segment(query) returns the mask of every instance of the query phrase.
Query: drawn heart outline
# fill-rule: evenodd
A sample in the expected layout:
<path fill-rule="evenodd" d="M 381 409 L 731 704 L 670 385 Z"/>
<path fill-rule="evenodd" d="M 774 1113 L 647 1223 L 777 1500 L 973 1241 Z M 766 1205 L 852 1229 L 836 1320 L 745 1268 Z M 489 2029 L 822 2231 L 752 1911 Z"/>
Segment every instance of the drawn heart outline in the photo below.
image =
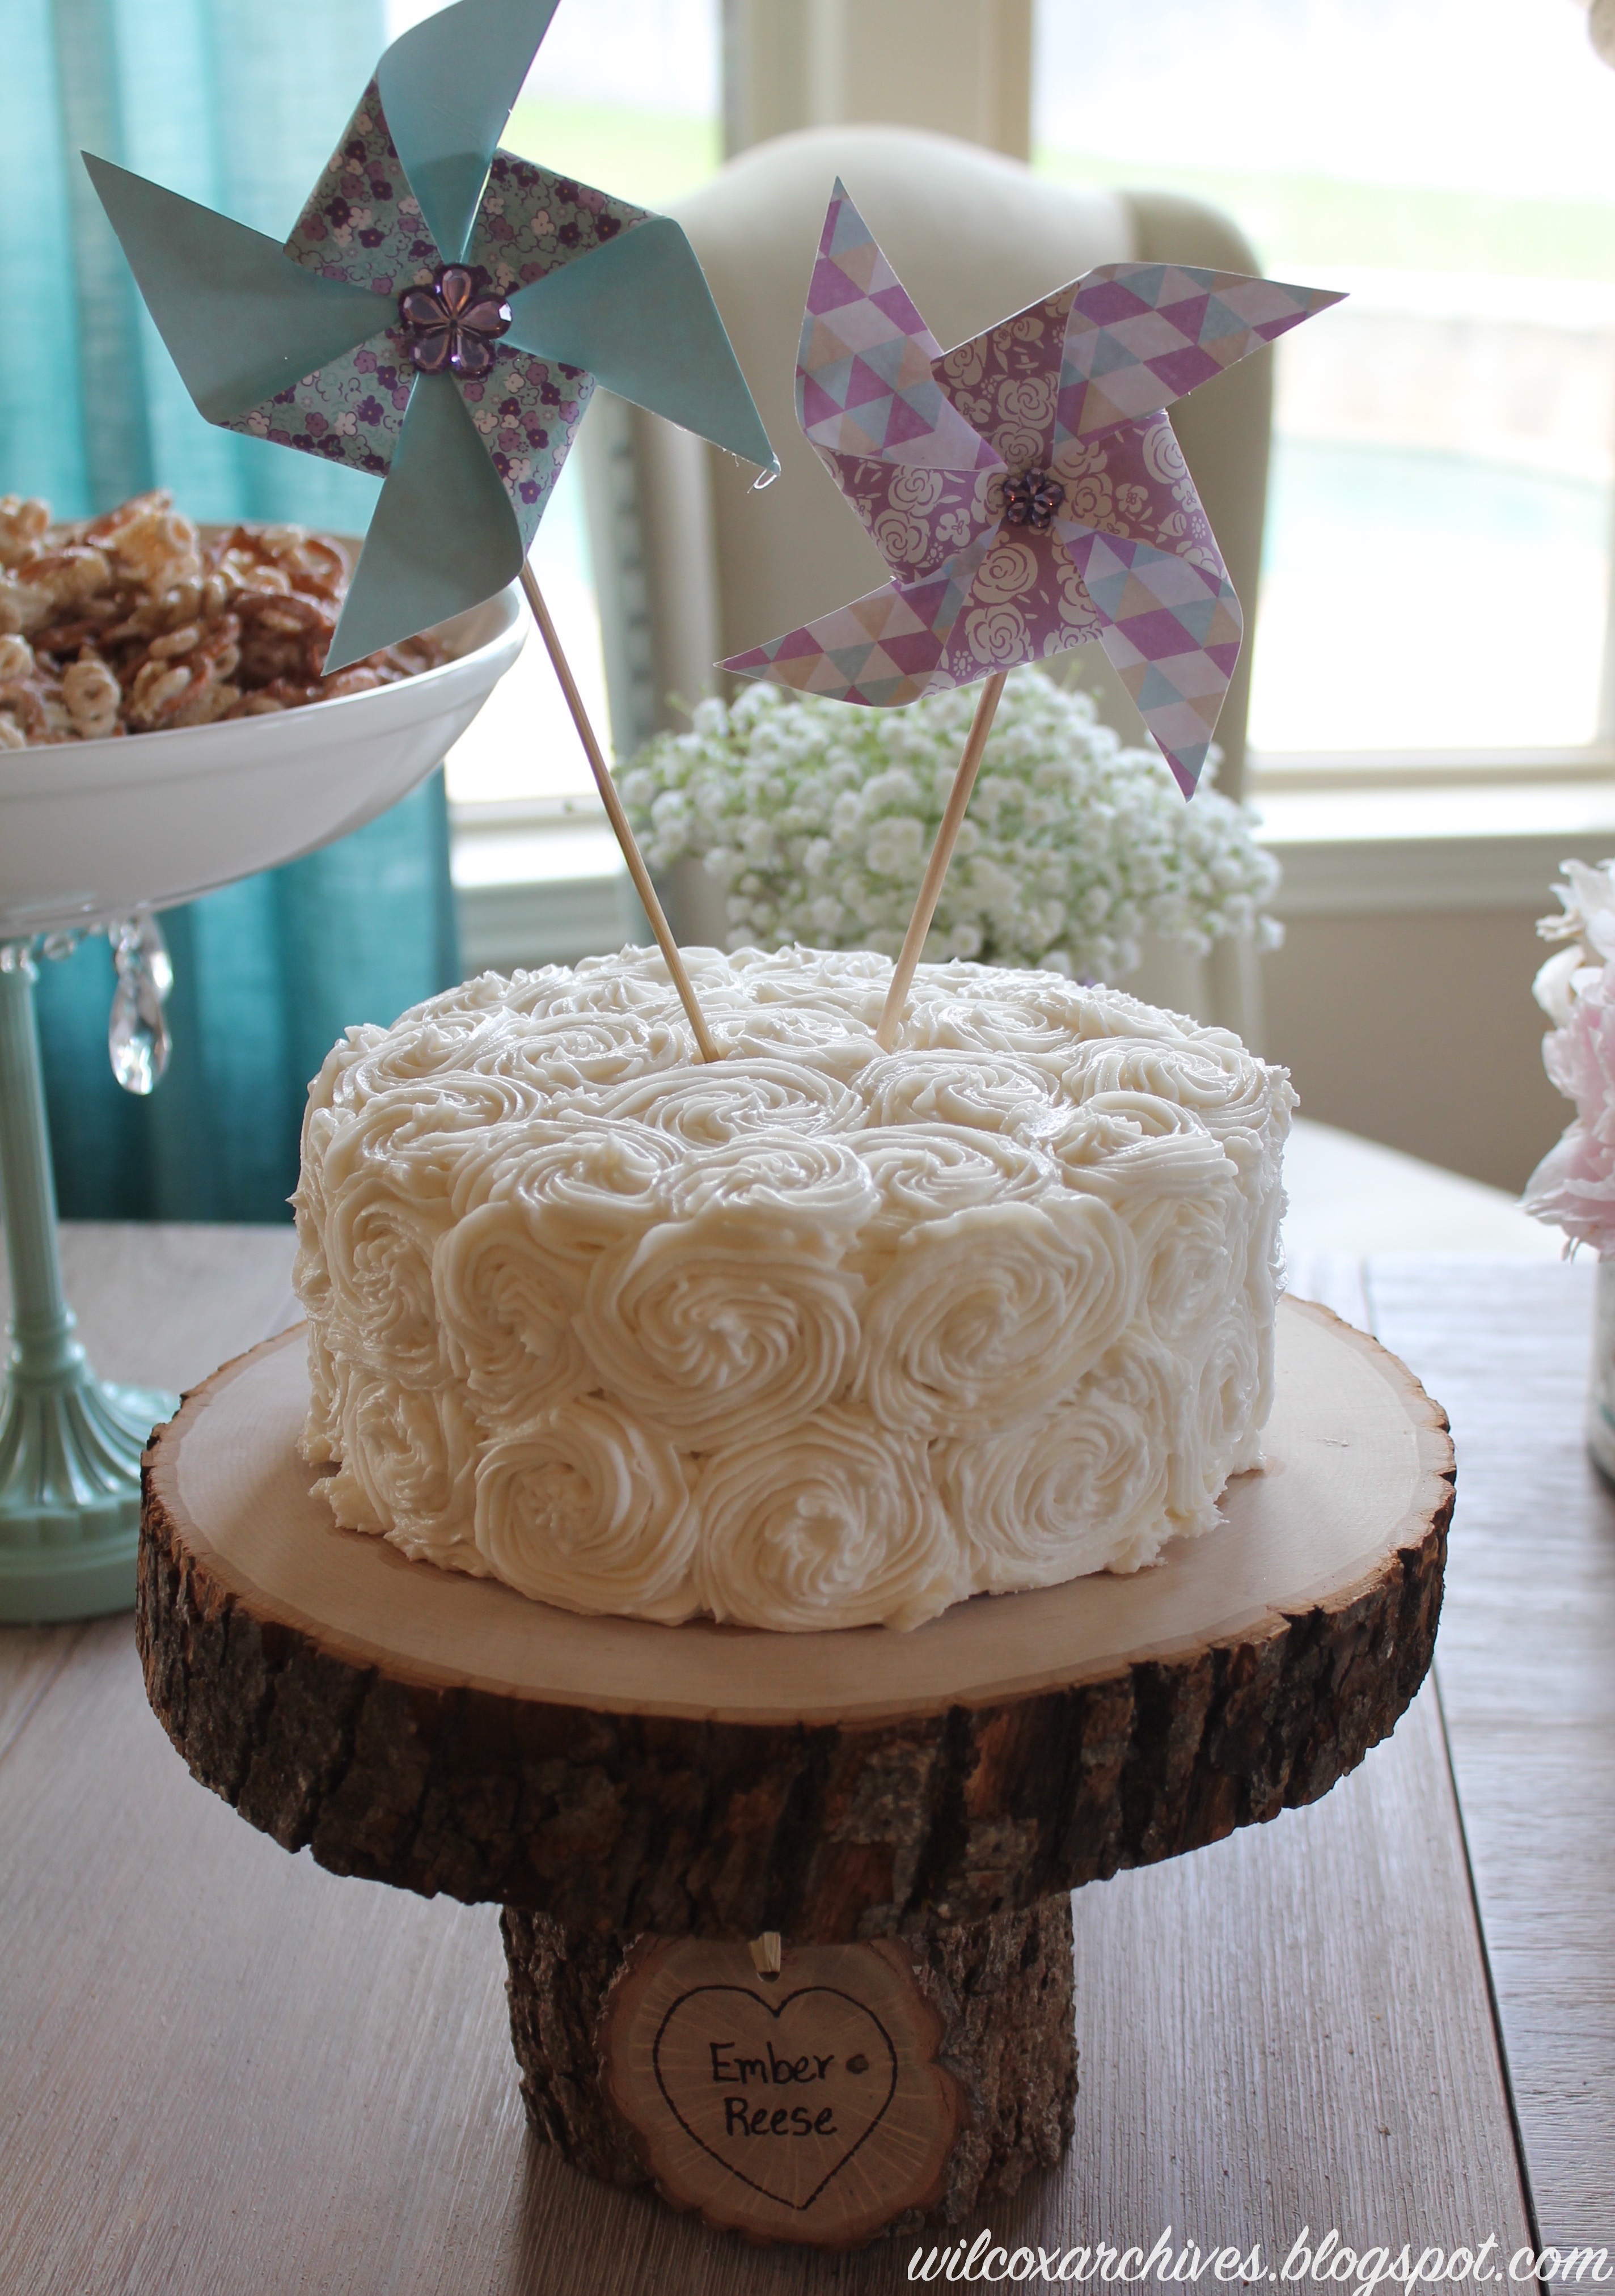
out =
<path fill-rule="evenodd" d="M 673 1999 L 659 2025 L 652 2050 L 652 2069 L 663 2099 L 686 2135 L 717 2165 L 765 2199 L 799 2213 L 809 2208 L 872 2136 L 888 2112 L 896 2093 L 899 2066 L 897 2050 L 884 2025 L 869 2005 L 840 1988 L 824 1984 L 802 1986 L 775 2005 L 741 1984 L 714 1983 L 689 1988 Z M 663 2039 L 677 2013 L 701 1996 L 731 1995 L 764 2012 L 777 2023 L 787 2010 L 816 1995 L 831 1997 L 858 2011 L 874 2028 L 886 2049 L 889 2070 L 888 2092 L 862 2133 L 803 2200 L 795 2202 L 756 2180 L 713 2149 L 687 2120 L 662 2076 L 661 2052 Z"/>

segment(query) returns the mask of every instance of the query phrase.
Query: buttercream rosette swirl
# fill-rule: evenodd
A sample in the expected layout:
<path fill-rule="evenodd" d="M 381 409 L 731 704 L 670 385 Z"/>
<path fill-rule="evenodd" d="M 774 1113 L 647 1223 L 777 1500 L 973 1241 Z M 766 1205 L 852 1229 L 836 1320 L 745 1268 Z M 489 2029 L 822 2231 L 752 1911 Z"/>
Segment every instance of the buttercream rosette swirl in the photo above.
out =
<path fill-rule="evenodd" d="M 582 1294 L 574 1271 L 561 1256 L 545 1251 L 542 1210 L 520 1195 L 511 1194 L 478 1205 L 439 1238 L 433 1258 L 432 1289 L 451 1357 L 489 1430 L 520 1425 L 594 1384 L 589 1361 L 572 1324 Z"/>
<path fill-rule="evenodd" d="M 1017 1136 L 1033 1135 L 1053 1113 L 1060 1092 L 1059 1080 L 1029 1060 L 952 1048 L 941 1050 L 907 1050 L 887 1057 L 860 1079 L 874 1122 L 888 1126 L 913 1123 L 939 1123 Z"/>
<path fill-rule="evenodd" d="M 619 1610 L 666 1623 L 681 1622 L 699 1608 L 691 1573 L 696 1531 L 683 1463 L 674 1446 L 608 1397 L 591 1397 L 540 1414 L 523 1431 L 485 1445 L 475 1471 L 474 1535 L 477 1553 L 488 1570 L 534 1599 L 583 1613 Z"/>
<path fill-rule="evenodd" d="M 857 1152 L 880 1197 L 861 1234 L 865 1247 L 893 1249 L 921 1223 L 940 1219 L 966 1210 L 1018 1201 L 1031 1201 L 1061 1191 L 1060 1173 L 1037 1148 L 996 1133 L 948 1124 L 912 1123 L 873 1126 L 860 1136 Z"/>
<path fill-rule="evenodd" d="M 649 1025 L 630 1014 L 608 1012 L 554 1014 L 482 1037 L 472 1047 L 472 1062 L 480 1071 L 509 1077 L 527 1085 L 549 1107 L 559 1102 L 572 1110 L 592 1096 L 603 1106 L 619 1087 L 654 1072 L 682 1067 L 686 1054 L 679 1034 L 669 1024 Z"/>
<path fill-rule="evenodd" d="M 993 1592 L 1056 1584 L 1091 1569 L 1134 1570 L 1152 1560 L 1165 1538 L 1183 1525 L 1169 1515 L 1169 1458 L 1159 1435 L 1170 1405 L 1171 1359 L 1162 1352 L 1142 1349 L 1091 1373 L 1064 1407 L 987 1438 L 939 1445 L 934 1466 L 945 1502 L 971 1551 L 974 1580 Z"/>
<path fill-rule="evenodd" d="M 1282 1144 L 1294 1095 L 1229 1036 L 1108 990 L 968 964 L 920 968 L 896 1050 L 874 1043 L 890 962 L 870 952 L 686 952 L 723 1058 L 702 1064 L 659 953 L 644 950 L 463 984 L 382 1029 L 350 1029 L 311 1086 L 298 1196 L 297 1283 L 309 1318 L 310 1406 L 302 1447 L 340 1522 L 389 1538 L 412 1557 L 498 1578 L 534 1601 L 674 1623 L 701 1611 L 748 1629 L 914 1627 L 961 1599 L 1144 1565 L 1173 1537 L 1205 1529 L 1228 1474 L 1254 1464 L 1271 1391 Z"/>
<path fill-rule="evenodd" d="M 717 1619 L 747 1626 L 808 1632 L 830 1623 L 847 1628 L 883 1623 L 902 1628 L 922 1624 L 971 1588 L 967 1559 L 932 1483 L 929 1454 L 922 1441 L 893 1434 L 856 1406 L 831 1406 L 783 1440 L 772 1429 L 721 1449 L 707 1464 L 698 1492 L 702 1527 L 698 1570 L 702 1604 Z"/>
<path fill-rule="evenodd" d="M 865 1119 L 865 1107 L 857 1094 L 824 1069 L 806 1060 L 736 1053 L 713 1064 L 665 1070 L 619 1087 L 603 1105 L 607 1116 L 635 1120 L 673 1134 L 693 1148 L 721 1146 L 744 1132 L 785 1128 L 803 1134 L 857 1130 Z"/>
<path fill-rule="evenodd" d="M 476 1424 L 451 1389 L 434 1393 L 395 1385 L 355 1365 L 337 1364 L 331 1415 L 340 1458 L 321 1487 L 339 1521 L 356 1529 L 383 1532 L 407 1554 L 484 1576 L 472 1542 L 471 1513 L 478 1447 Z"/>
<path fill-rule="evenodd" d="M 578 1328 L 603 1390 L 618 1396 L 691 1451 L 704 1451 L 763 1426 L 780 1434 L 799 1424 L 843 1390 L 859 1343 L 859 1279 L 842 1267 L 824 1238 L 783 1226 L 761 1208 L 718 1204 L 685 1220 L 660 1223 L 635 1245 L 603 1256 L 591 1275 Z"/>
<path fill-rule="evenodd" d="M 437 1242 L 449 1224 L 450 1210 L 442 1197 L 421 1197 L 410 1193 L 406 1171 L 359 1161 L 329 1193 L 320 1239 L 323 1275 L 328 1285 L 328 1308 L 323 1321 L 335 1357 L 366 1363 L 376 1374 L 406 1388 L 435 1389 L 444 1382 L 450 1366 L 431 1283 L 431 1263 Z"/>
<path fill-rule="evenodd" d="M 1132 1237 L 1119 1214 L 1095 1198 L 1072 1195 L 1044 1203 L 984 1204 L 924 1225 L 906 1237 L 867 1300 L 853 1392 L 887 1429 L 932 1435 L 985 1432 L 1031 1414 L 1075 1385 L 1127 1326 L 1140 1306 L 1140 1271 Z"/>

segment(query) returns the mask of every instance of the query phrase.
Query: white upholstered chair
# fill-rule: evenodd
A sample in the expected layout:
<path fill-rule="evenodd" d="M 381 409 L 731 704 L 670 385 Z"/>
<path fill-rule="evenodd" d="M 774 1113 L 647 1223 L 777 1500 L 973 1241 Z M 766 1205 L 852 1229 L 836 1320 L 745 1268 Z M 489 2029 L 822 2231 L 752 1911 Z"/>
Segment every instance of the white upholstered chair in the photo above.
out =
<path fill-rule="evenodd" d="M 1250 248 L 1229 219 L 1197 202 L 1160 193 L 1073 191 L 976 145 L 901 127 L 850 126 L 804 130 L 747 150 L 673 209 L 694 244 L 783 468 L 775 486 L 754 493 L 751 472 L 655 418 L 613 402 L 593 413 L 583 434 L 615 742 L 625 751 L 669 720 L 668 694 L 691 701 L 717 685 L 714 662 L 877 586 L 882 568 L 865 531 L 800 435 L 793 407 L 795 360 L 806 286 L 832 184 L 839 175 L 937 336 L 946 347 L 1041 297 L 1097 264 L 1123 258 L 1168 259 L 1246 272 L 1258 267 Z M 1259 353 L 1194 392 L 1172 417 L 1249 619 L 1257 596 L 1270 430 L 1271 359 Z M 1226 947 L 1204 966 L 1160 950 L 1127 985 L 1255 1033 L 1253 966 L 1248 954 Z M 1127 738 L 1143 738 L 1130 701 L 1094 644 L 1063 659 Z M 1223 787 L 1236 794 L 1242 784 L 1250 659 L 1248 642 L 1219 722 Z M 684 937 L 723 940 L 721 895 L 696 872 L 669 889 Z"/>

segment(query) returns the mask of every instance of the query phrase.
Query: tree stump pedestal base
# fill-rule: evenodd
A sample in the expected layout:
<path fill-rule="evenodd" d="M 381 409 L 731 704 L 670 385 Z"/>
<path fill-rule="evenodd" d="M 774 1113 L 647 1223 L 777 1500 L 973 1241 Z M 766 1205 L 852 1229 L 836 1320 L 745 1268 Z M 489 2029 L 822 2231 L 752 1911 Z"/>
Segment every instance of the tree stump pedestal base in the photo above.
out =
<path fill-rule="evenodd" d="M 933 1933 L 847 1946 L 780 1946 L 778 1970 L 759 1969 L 755 1948 L 691 1939 L 571 1938 L 546 1915 L 506 1908 L 503 1919 L 512 2035 L 532 2126 L 580 2170 L 624 2187 L 655 2182 L 667 2199 L 754 2238 L 839 2245 L 931 2224 L 955 2225 L 1058 2161 L 1071 2135 L 1077 2087 L 1070 1897 L 1062 1894 L 1029 1909 Z"/>
<path fill-rule="evenodd" d="M 295 1448 L 308 1392 L 300 1333 L 287 1333 L 212 1376 L 147 1453 L 136 1627 L 151 1704 L 193 1773 L 258 1827 L 334 1871 L 504 1906 L 513 2037 L 532 2121 L 578 2167 L 617 2184 L 641 2184 L 755 2238 L 841 2246 L 922 2222 L 958 2224 L 1056 2157 L 1070 2134 L 1076 2085 L 1069 1891 L 1094 1879 L 1190 1849 L 1323 1794 L 1392 1728 L 1428 1669 L 1439 1611 L 1453 1472 L 1445 1418 L 1398 1362 L 1322 1310 L 1283 1302 L 1266 1469 L 1229 1485 L 1222 1524 L 1144 1571 L 962 1604 L 919 1630 L 783 1635 L 566 1615 L 335 1527 Z"/>

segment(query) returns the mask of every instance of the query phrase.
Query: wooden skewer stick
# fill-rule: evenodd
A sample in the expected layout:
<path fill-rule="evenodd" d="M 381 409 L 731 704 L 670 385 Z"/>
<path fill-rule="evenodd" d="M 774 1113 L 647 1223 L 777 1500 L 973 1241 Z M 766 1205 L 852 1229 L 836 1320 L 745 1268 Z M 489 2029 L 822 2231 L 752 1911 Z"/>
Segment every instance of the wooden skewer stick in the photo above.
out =
<path fill-rule="evenodd" d="M 693 1029 L 702 1061 L 711 1062 L 724 1057 L 709 1029 L 675 939 L 664 914 L 551 617 L 530 567 L 524 562 L 519 578 L 569 708 L 611 827 Z"/>
<path fill-rule="evenodd" d="M 893 1050 L 914 973 L 936 910 L 959 831 L 962 825 L 1008 671 L 996 671 L 986 678 L 876 1030 L 876 1041 L 887 1053 Z"/>

